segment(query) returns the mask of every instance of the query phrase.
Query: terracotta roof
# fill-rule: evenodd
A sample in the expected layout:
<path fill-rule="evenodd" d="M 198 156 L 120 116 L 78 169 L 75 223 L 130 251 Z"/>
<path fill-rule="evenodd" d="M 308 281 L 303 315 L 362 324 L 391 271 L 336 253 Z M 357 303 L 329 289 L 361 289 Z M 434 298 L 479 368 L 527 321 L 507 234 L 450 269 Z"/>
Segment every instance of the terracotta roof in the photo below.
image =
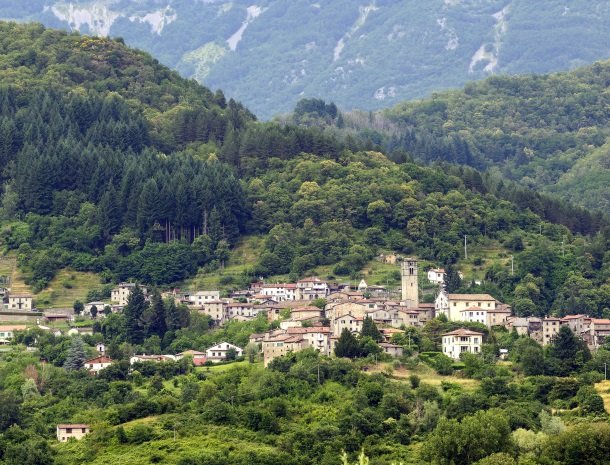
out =
<path fill-rule="evenodd" d="M 591 321 L 593 324 L 604 325 L 610 325 L 610 319 L 592 319 Z"/>
<path fill-rule="evenodd" d="M 292 312 L 308 312 L 315 311 L 319 312 L 323 311 L 319 308 L 314 306 L 308 306 L 304 307 L 299 307 L 292 309 Z"/>
<path fill-rule="evenodd" d="M 12 298 L 31 298 L 34 297 L 30 294 L 9 294 L 9 299 Z"/>
<path fill-rule="evenodd" d="M 0 326 L 0 330 L 1 332 L 14 331 L 20 331 L 28 329 L 26 325 L 7 325 L 5 326 Z"/>
<path fill-rule="evenodd" d="M 430 271 L 438 273 L 442 273 L 444 274 L 446 273 L 445 269 L 441 268 L 436 268 L 438 269 L 432 269 L 428 271 Z"/>
<path fill-rule="evenodd" d="M 59 424 L 58 423 L 57 428 L 61 429 L 80 428 L 90 428 L 90 425 L 86 424 Z"/>
<path fill-rule="evenodd" d="M 496 301 L 491 295 L 487 294 L 448 294 L 449 300 L 470 301 L 471 300 L 475 301 L 479 300 L 480 301 Z"/>
<path fill-rule="evenodd" d="M 194 355 L 205 355 L 205 352 L 202 352 L 194 350 L 187 350 L 178 354 L 179 355 L 185 356 Z"/>
<path fill-rule="evenodd" d="M 90 359 L 84 362 L 85 364 L 96 363 L 113 363 L 113 360 L 110 358 L 106 356 L 100 356 L 92 359 Z"/>
<path fill-rule="evenodd" d="M 576 315 L 566 315 L 566 316 L 561 319 L 563 320 L 569 320 L 578 319 L 586 317 L 586 315 L 578 314 Z"/>
<path fill-rule="evenodd" d="M 399 345 L 388 343 L 379 343 L 379 346 L 383 348 L 398 348 L 403 349 L 403 347 Z"/>
<path fill-rule="evenodd" d="M 441 336 L 483 336 L 483 333 L 478 332 L 469 330 L 464 328 L 460 328 L 451 332 L 446 333 Z"/>

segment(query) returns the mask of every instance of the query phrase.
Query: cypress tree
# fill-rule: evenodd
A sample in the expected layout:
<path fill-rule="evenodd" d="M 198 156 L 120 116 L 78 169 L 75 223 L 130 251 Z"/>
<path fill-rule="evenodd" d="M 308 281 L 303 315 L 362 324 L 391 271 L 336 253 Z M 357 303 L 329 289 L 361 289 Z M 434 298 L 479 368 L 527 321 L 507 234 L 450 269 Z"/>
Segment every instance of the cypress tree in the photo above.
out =
<path fill-rule="evenodd" d="M 372 339 L 376 342 L 380 342 L 384 339 L 381 333 L 378 329 L 372 318 L 370 316 L 366 316 L 364 319 L 362 328 L 361 333 L 362 338 L 366 337 L 370 337 Z"/>

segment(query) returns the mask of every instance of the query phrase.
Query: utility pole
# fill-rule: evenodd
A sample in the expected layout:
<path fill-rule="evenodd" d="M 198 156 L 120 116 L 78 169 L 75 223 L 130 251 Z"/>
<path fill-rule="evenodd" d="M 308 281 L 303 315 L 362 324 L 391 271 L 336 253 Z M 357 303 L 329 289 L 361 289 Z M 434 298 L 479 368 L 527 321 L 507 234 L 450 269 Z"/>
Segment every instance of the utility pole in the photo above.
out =
<path fill-rule="evenodd" d="M 317 371 L 318 384 L 321 384 L 320 379 L 320 364 L 318 360 Z"/>
<path fill-rule="evenodd" d="M 607 363 L 604 363 L 604 379 L 606 382 L 607 378 Z"/>
<path fill-rule="evenodd" d="M 467 235 L 464 235 L 464 244 L 465 260 L 469 259 L 468 258 L 467 249 Z"/>
<path fill-rule="evenodd" d="M 564 238 L 562 238 L 561 249 L 562 247 L 562 257 L 566 256 L 565 255 L 564 250 Z"/>
<path fill-rule="evenodd" d="M 514 257 L 515 256 L 511 255 L 511 276 L 514 275 Z"/>

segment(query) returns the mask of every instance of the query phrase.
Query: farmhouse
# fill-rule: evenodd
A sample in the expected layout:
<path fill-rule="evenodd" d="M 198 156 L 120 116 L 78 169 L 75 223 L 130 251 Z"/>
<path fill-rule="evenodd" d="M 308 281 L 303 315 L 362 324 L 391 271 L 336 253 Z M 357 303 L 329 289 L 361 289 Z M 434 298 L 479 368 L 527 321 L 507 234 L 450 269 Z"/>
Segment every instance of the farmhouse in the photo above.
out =
<path fill-rule="evenodd" d="M 70 439 L 80 440 L 87 434 L 90 432 L 90 427 L 86 424 L 58 424 L 56 428 L 56 432 L 57 440 L 61 442 L 66 442 Z"/>
<path fill-rule="evenodd" d="M 88 360 L 84 363 L 84 368 L 91 373 L 98 374 L 102 370 L 112 365 L 113 364 L 113 360 L 106 356 L 102 355 L 92 359 Z"/>
<path fill-rule="evenodd" d="M 235 355 L 238 357 L 242 356 L 244 350 L 235 345 L 226 342 L 222 342 L 211 347 L 206 350 L 206 359 L 215 362 L 227 360 L 227 354 L 232 348 L 235 352 Z"/>

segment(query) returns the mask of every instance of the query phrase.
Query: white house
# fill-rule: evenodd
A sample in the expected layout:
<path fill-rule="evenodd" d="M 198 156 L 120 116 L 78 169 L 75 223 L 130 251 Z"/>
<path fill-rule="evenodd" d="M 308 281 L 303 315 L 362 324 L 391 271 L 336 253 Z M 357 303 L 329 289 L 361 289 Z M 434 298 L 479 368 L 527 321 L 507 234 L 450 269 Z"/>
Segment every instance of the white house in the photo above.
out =
<path fill-rule="evenodd" d="M 76 440 L 80 440 L 87 434 L 90 432 L 90 426 L 86 424 L 58 424 L 56 428 L 56 432 L 57 440 L 61 442 L 65 442 L 72 438 Z"/>
<path fill-rule="evenodd" d="M 9 325 L 5 326 L 0 326 L 0 344 L 8 344 L 14 337 L 14 333 L 17 331 L 23 331 L 28 328 L 24 325 Z"/>
<path fill-rule="evenodd" d="M 33 309 L 33 299 L 32 295 L 28 294 L 9 294 L 8 301 L 8 306 L 7 310 L 10 311 L 16 310 L 17 311 L 29 311 Z"/>
<path fill-rule="evenodd" d="M 481 333 L 462 328 L 442 335 L 442 353 L 454 359 L 459 359 L 461 353 L 471 353 L 476 354 L 480 353 L 483 340 L 483 333 Z"/>
<path fill-rule="evenodd" d="M 226 360 L 227 356 L 227 352 L 231 349 L 234 349 L 237 357 L 243 356 L 243 350 L 239 347 L 226 342 L 222 342 L 211 347 L 206 350 L 206 359 L 214 362 Z"/>
<path fill-rule="evenodd" d="M 290 283 L 285 283 L 281 284 L 263 284 L 259 291 L 260 296 L 265 296 L 273 298 L 276 302 L 291 301 L 297 300 L 297 288 L 296 284 Z"/>
<path fill-rule="evenodd" d="M 437 297 L 435 303 L 435 307 L 437 314 L 445 314 L 449 321 L 461 321 L 463 316 L 461 311 L 473 308 L 478 308 L 480 312 L 484 310 L 488 311 L 495 310 L 498 303 L 490 294 L 446 294 L 443 290 Z"/>
<path fill-rule="evenodd" d="M 84 362 L 84 368 L 88 371 L 92 373 L 97 374 L 102 370 L 112 365 L 113 364 L 113 360 L 106 356 L 102 355 Z"/>
<path fill-rule="evenodd" d="M 204 304 L 209 302 L 216 301 L 220 301 L 220 291 L 216 290 L 212 291 L 199 291 L 188 295 L 189 305 L 193 305 L 197 308 L 203 308 Z"/>
<path fill-rule="evenodd" d="M 443 284 L 445 281 L 446 275 L 446 271 L 442 268 L 434 268 L 436 269 L 432 269 L 428 270 L 427 277 L 430 283 L 437 284 Z"/>

